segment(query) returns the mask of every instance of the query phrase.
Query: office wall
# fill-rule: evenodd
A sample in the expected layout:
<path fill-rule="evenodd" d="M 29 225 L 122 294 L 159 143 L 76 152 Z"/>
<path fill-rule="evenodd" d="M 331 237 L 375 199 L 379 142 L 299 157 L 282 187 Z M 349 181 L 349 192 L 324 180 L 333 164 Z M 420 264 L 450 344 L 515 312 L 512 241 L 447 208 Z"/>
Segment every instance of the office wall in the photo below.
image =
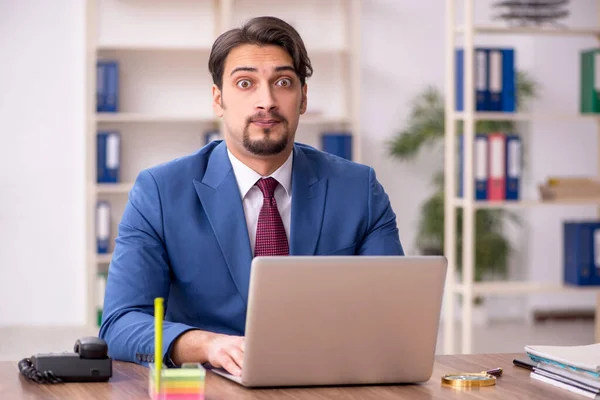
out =
<path fill-rule="evenodd" d="M 83 49 L 84 17 L 82 1 L 41 2 L 34 0 L 0 0 L 0 118 L 0 268 L 0 325 L 31 324 L 71 324 L 84 322 L 84 247 L 83 74 Z M 421 204 L 431 193 L 430 177 L 442 164 L 442 149 L 425 152 L 412 163 L 402 164 L 387 156 L 384 143 L 406 124 L 411 99 L 429 83 L 444 88 L 444 8 L 440 0 L 370 0 L 365 2 L 363 14 L 362 113 L 364 160 L 375 168 L 390 197 L 397 214 L 402 241 L 408 254 L 415 254 L 414 241 Z M 519 66 L 533 72 L 544 84 L 544 97 L 535 104 L 535 110 L 542 112 L 561 111 L 575 113 L 577 109 L 577 63 L 572 45 L 591 46 L 595 43 L 586 38 L 520 37 L 501 38 L 481 37 L 482 43 L 511 44 L 517 48 Z M 525 195 L 536 196 L 535 185 L 550 173 L 596 173 L 596 141 L 594 124 L 586 122 L 568 125 L 535 122 L 523 126 L 529 131 Z M 526 228 L 510 233 L 521 246 L 511 268 L 513 276 L 560 282 L 560 217 L 594 215 L 594 208 L 552 208 L 522 210 Z M 591 296 L 561 295 L 491 299 L 492 316 L 523 316 L 529 307 L 581 307 L 594 305 Z M 586 26 L 595 26 L 598 13 L 592 0 L 579 0 L 571 4 L 574 14 L 568 22 Z M 489 19 L 490 1 L 478 1 L 476 17 L 480 22 Z M 576 134 L 584 140 L 577 143 L 572 140 Z"/>
<path fill-rule="evenodd" d="M 83 2 L 79 0 L 46 1 L 30 0 L 1 0 L 0 6 L 0 325 L 39 324 L 75 324 L 84 322 L 84 221 L 83 102 L 84 98 L 83 75 Z"/>

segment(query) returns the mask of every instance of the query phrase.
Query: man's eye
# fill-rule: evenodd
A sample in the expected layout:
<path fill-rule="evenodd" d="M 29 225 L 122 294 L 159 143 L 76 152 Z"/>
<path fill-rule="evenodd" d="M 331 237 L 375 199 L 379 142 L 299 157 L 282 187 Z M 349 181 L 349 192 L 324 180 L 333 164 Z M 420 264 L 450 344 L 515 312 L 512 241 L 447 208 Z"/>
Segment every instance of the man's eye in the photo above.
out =
<path fill-rule="evenodd" d="M 237 86 L 243 89 L 249 88 L 251 86 L 251 82 L 248 80 L 239 80 L 241 81 L 237 82 Z"/>
<path fill-rule="evenodd" d="M 277 85 L 284 87 L 288 87 L 291 86 L 292 81 L 288 78 L 286 78 L 279 80 L 277 83 Z"/>

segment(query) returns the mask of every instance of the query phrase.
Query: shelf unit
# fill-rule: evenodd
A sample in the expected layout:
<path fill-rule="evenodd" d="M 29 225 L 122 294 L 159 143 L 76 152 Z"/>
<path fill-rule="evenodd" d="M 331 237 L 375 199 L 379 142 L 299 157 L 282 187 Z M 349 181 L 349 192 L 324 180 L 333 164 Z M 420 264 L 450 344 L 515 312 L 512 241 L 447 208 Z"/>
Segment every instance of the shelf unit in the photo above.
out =
<path fill-rule="evenodd" d="M 474 295 L 492 294 L 501 295 L 532 294 L 549 293 L 572 293 L 584 291 L 596 293 L 599 289 L 596 287 L 583 287 L 560 284 L 536 282 L 503 281 L 505 282 L 477 282 L 472 284 L 472 289 L 467 289 L 465 284 L 454 284 L 454 294 L 465 294 L 467 290 L 471 290 Z"/>
<path fill-rule="evenodd" d="M 187 123 L 210 124 L 219 124 L 219 119 L 208 116 L 204 117 L 195 115 L 159 114 L 129 113 L 111 113 L 104 112 L 96 114 L 96 123 L 158 123 L 162 122 L 167 123 Z M 331 124 L 347 125 L 352 123 L 352 119 L 347 117 L 333 117 L 305 114 L 298 125 Z"/>
<path fill-rule="evenodd" d="M 466 203 L 472 203 L 472 206 L 475 210 L 482 209 L 494 209 L 503 208 L 507 209 L 532 207 L 539 206 L 567 206 L 590 205 L 600 205 L 600 198 L 594 198 L 573 198 L 553 201 L 539 200 L 500 201 L 481 201 L 479 200 L 468 202 L 461 198 L 454 198 L 453 201 L 456 208 L 463 208 L 471 206 L 471 204 Z"/>
<path fill-rule="evenodd" d="M 96 280 L 98 274 L 107 272 L 112 256 L 118 223 L 137 174 L 143 169 L 195 151 L 204 145 L 204 132 L 211 130 L 222 130 L 220 120 L 213 115 L 211 89 L 212 83 L 207 64 L 213 42 L 223 32 L 259 15 L 275 15 L 292 24 L 303 38 L 314 68 L 313 77 L 308 80 L 308 110 L 300 119 L 295 141 L 320 147 L 320 131 L 341 130 L 352 133 L 353 160 L 361 162 L 360 109 L 360 14 L 361 0 L 308 0 L 291 4 L 273 0 L 174 0 L 164 1 L 106 0 L 86 0 L 86 39 L 85 43 L 86 93 L 86 242 L 87 324 L 97 325 L 97 303 L 101 297 Z M 96 184 L 96 133 L 100 130 L 118 130 L 121 134 L 121 180 L 115 184 Z M 96 62 L 103 57 L 119 61 L 119 113 L 96 113 Z M 108 200 L 111 205 L 111 243 L 108 254 L 96 254 L 95 207 L 98 200 Z"/>
<path fill-rule="evenodd" d="M 467 34 L 470 32 L 474 33 L 487 34 L 520 35 L 540 35 L 563 36 L 596 36 L 600 35 L 600 29 L 594 28 L 577 28 L 573 29 L 569 28 L 543 27 L 505 27 L 481 25 L 471 23 L 469 24 L 456 26 L 453 31 L 458 34 Z M 473 11 L 467 11 L 465 6 L 465 14 Z"/>
<path fill-rule="evenodd" d="M 171 123 L 201 123 L 205 124 L 218 123 L 217 119 L 209 116 L 205 117 L 194 115 L 161 114 L 149 113 L 113 113 L 104 112 L 96 114 L 96 123 L 154 123 L 160 122 Z"/>
<path fill-rule="evenodd" d="M 560 111 L 549 113 L 530 113 L 516 112 L 512 113 L 490 112 L 482 112 L 475 112 L 472 118 L 476 121 L 484 120 L 493 121 L 531 121 L 540 120 L 560 122 L 596 121 L 600 120 L 600 116 L 573 114 L 566 114 Z M 465 112 L 455 112 L 454 114 L 456 120 L 465 120 L 467 117 Z"/>
<path fill-rule="evenodd" d="M 127 194 L 133 188 L 133 183 L 118 183 L 116 184 L 104 183 L 92 185 L 97 194 Z"/>
<path fill-rule="evenodd" d="M 596 316 L 600 307 L 600 287 L 582 287 L 530 281 L 474 282 L 475 242 L 475 213 L 478 209 L 491 208 L 514 208 L 559 205 L 600 205 L 600 198 L 586 198 L 555 201 L 530 200 L 512 201 L 474 201 L 474 156 L 473 147 L 476 121 L 493 120 L 531 121 L 536 119 L 561 122 L 600 121 L 600 116 L 590 115 L 566 114 L 562 112 L 538 114 L 517 112 L 511 113 L 475 111 L 474 84 L 474 34 L 574 36 L 600 37 L 600 29 L 572 29 L 537 27 L 503 27 L 474 24 L 474 0 L 463 0 L 464 25 L 455 26 L 456 0 L 448 0 L 446 9 L 445 56 L 446 60 L 445 77 L 445 195 L 444 224 L 445 234 L 444 253 L 448 260 L 448 270 L 444 304 L 444 354 L 455 354 L 455 295 L 462 295 L 462 321 L 461 353 L 472 353 L 473 303 L 474 296 L 487 294 L 504 295 L 551 293 L 573 293 L 588 292 L 597 293 Z M 463 37 L 464 61 L 464 112 L 457 112 L 455 105 L 455 56 L 456 39 L 459 35 Z M 463 121 L 464 149 L 463 168 L 464 198 L 456 198 L 456 121 Z M 458 207 L 463 209 L 462 282 L 455 282 L 456 266 L 456 214 Z M 600 320 L 596 317 L 596 340 L 600 340 Z"/>

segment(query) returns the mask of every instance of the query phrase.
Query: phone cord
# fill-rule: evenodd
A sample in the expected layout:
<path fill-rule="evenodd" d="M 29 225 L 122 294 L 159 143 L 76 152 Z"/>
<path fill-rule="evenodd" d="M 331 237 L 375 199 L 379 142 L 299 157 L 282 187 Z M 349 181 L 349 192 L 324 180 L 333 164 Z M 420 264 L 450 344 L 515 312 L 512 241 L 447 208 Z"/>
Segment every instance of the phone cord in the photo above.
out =
<path fill-rule="evenodd" d="M 60 383 L 63 381 L 54 375 L 51 371 L 47 371 L 41 372 L 36 370 L 29 358 L 26 358 L 19 361 L 18 366 L 20 373 L 25 377 L 37 383 L 44 384 L 51 384 Z"/>

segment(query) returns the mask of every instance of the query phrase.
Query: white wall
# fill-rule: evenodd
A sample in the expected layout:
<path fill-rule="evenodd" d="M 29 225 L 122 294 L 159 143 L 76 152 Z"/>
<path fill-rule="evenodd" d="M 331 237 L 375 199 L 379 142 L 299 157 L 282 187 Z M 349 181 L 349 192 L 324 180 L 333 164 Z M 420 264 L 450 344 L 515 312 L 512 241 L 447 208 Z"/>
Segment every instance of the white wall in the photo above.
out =
<path fill-rule="evenodd" d="M 397 215 L 400 237 L 406 253 L 413 254 L 417 251 L 414 245 L 414 239 L 418 224 L 420 203 L 432 192 L 431 177 L 435 171 L 443 168 L 442 152 L 424 153 L 413 162 L 404 164 L 393 160 L 388 156 L 386 142 L 404 127 L 409 113 L 409 102 L 429 83 L 443 90 L 444 80 L 444 12 L 431 13 L 431 7 L 438 1 L 434 0 L 418 2 L 386 0 L 375 0 L 364 4 L 362 24 L 362 84 L 361 88 L 362 106 L 361 120 L 363 141 L 363 161 L 375 168 L 378 177 L 391 197 L 392 206 Z M 426 20 L 429 29 L 422 29 Z"/>
<path fill-rule="evenodd" d="M 3 145 L 0 149 L 0 270 L 0 325 L 29 324 L 68 324 L 84 322 L 85 279 L 84 252 L 84 185 L 83 54 L 84 14 L 82 1 L 42 2 L 34 0 L 0 0 L 0 133 Z M 365 0 L 362 23 L 363 36 L 362 69 L 362 115 L 364 161 L 374 167 L 390 196 L 397 215 L 402 241 L 408 254 L 415 254 L 414 240 L 421 204 L 431 193 L 430 177 L 443 163 L 441 151 L 424 153 L 412 163 L 400 164 L 386 154 L 385 143 L 406 124 L 411 99 L 428 83 L 444 89 L 444 8 L 439 0 Z M 591 39 L 505 37 L 483 37 L 481 43 L 510 44 L 516 47 L 519 67 L 533 71 L 543 83 L 546 95 L 535 106 L 538 111 L 552 110 L 577 111 L 577 50 L 571 46 L 595 45 Z M 594 124 L 560 125 L 537 122 L 528 126 L 528 169 L 525 194 L 536 197 L 535 185 L 548 175 L 568 171 L 595 174 L 596 141 Z M 524 230 L 513 235 L 526 238 L 512 269 L 514 276 L 559 282 L 561 265 L 560 218 L 573 215 L 594 215 L 594 208 L 570 208 L 566 209 L 549 208 L 522 211 L 527 223 Z M 531 298 L 530 306 L 593 306 L 592 296 L 542 296 Z M 571 9 L 579 9 L 569 22 L 594 26 L 598 14 L 591 0 L 572 2 Z M 492 315 L 523 314 L 527 303 L 523 298 L 493 300 Z M 477 20 L 488 19 L 489 3 L 477 1 Z M 577 144 L 572 141 L 574 134 L 583 137 L 583 142 Z M 569 158 L 562 156 L 566 148 Z"/>
<path fill-rule="evenodd" d="M 0 188 L 0 325 L 37 324 L 75 324 L 84 322 L 85 277 L 84 256 L 84 137 L 83 101 L 84 97 L 83 2 L 78 0 L 47 1 L 29 0 L 1 0 L 0 8 Z"/>

